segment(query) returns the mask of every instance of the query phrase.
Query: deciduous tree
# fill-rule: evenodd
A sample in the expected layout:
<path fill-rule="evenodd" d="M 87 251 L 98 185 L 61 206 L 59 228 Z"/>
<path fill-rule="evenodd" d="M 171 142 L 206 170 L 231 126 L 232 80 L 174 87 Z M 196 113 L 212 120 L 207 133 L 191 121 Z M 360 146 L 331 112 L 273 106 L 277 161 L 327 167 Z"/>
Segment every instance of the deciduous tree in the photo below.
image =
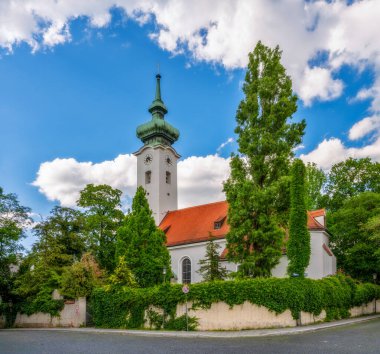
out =
<path fill-rule="evenodd" d="M 86 249 L 85 228 L 85 221 L 83 213 L 77 210 L 70 208 L 56 206 L 52 210 L 49 217 L 35 226 L 34 231 L 38 239 L 33 248 L 33 252 L 39 255 L 45 267 L 60 267 L 70 265 L 76 260 L 79 260 Z"/>
<path fill-rule="evenodd" d="M 297 98 L 292 89 L 292 83 L 281 62 L 281 52 L 279 48 L 271 49 L 259 42 L 253 52 L 249 54 L 249 61 L 243 89 L 245 97 L 240 103 L 236 116 L 237 126 L 235 131 L 238 135 L 239 154 L 231 157 L 231 175 L 224 185 L 224 190 L 229 204 L 228 219 L 230 230 L 227 236 L 229 260 L 242 264 L 241 269 L 249 276 L 271 276 L 271 270 L 279 261 L 285 228 L 288 219 L 289 203 L 289 168 L 294 149 L 301 141 L 305 127 L 305 121 L 291 123 L 292 116 L 297 110 Z"/>
<path fill-rule="evenodd" d="M 373 161 L 369 158 L 356 159 L 350 158 L 342 162 L 333 165 L 328 175 L 328 181 L 326 187 L 326 193 L 328 197 L 328 209 L 333 212 L 338 210 L 346 200 L 361 193 L 368 191 L 371 192 L 380 193 L 380 163 Z"/>
<path fill-rule="evenodd" d="M 327 181 L 327 176 L 323 170 L 319 169 L 315 163 L 308 163 L 306 166 L 306 189 L 305 193 L 306 201 L 306 209 L 311 210 L 327 207 L 327 197 L 324 193 L 324 189 Z"/>
<path fill-rule="evenodd" d="M 16 267 L 19 260 L 18 258 L 23 248 L 21 242 L 21 241 L 25 236 L 24 229 L 31 220 L 29 216 L 30 209 L 20 204 L 16 195 L 11 193 L 6 195 L 0 186 L 0 297 L 3 304 L 3 311 L 6 312 L 11 310 L 11 308 L 5 308 L 9 303 L 13 301 L 12 289 L 14 280 L 14 274 L 12 274 L 10 267 L 13 263 Z"/>
<path fill-rule="evenodd" d="M 124 215 L 121 210 L 121 198 L 122 192 L 107 185 L 98 185 L 88 184 L 80 193 L 80 197 L 77 203 L 79 206 L 85 208 L 87 230 L 92 251 L 101 267 L 112 273 L 115 266 L 115 257 L 116 233 L 122 222 Z"/>
<path fill-rule="evenodd" d="M 332 249 L 337 258 L 338 266 L 354 278 L 370 281 L 373 273 L 380 273 L 379 251 L 379 244 L 376 237 L 376 224 L 372 224 L 373 220 L 380 215 L 380 193 L 364 192 L 345 201 L 338 211 L 330 213 L 328 222 L 331 233 L 330 242 Z"/>

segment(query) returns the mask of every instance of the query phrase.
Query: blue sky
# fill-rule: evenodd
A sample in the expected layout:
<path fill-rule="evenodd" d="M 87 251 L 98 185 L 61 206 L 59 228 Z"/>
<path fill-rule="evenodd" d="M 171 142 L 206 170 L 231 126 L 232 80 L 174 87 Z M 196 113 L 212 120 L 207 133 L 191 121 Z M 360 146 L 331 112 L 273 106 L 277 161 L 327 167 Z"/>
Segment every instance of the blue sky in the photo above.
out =
<path fill-rule="evenodd" d="M 236 142 L 229 143 L 217 150 L 222 144 L 234 138 L 235 113 L 242 96 L 241 87 L 244 77 L 247 55 L 259 39 L 269 45 L 279 44 L 283 50 L 283 61 L 293 79 L 295 92 L 300 96 L 299 109 L 294 119 L 306 118 L 307 128 L 302 147 L 296 153 L 306 161 L 313 161 L 325 169 L 349 156 L 360 157 L 369 156 L 375 160 L 380 161 L 380 78 L 380 61 L 376 27 L 360 26 L 380 14 L 379 3 L 370 0 L 348 5 L 343 1 L 311 3 L 306 9 L 304 1 L 259 1 L 254 5 L 248 1 L 199 2 L 197 7 L 192 7 L 186 2 L 144 2 L 142 6 L 126 0 L 114 8 L 112 0 L 73 3 L 67 0 L 60 3 L 33 0 L 33 11 L 16 0 L 16 12 L 7 0 L 0 6 L 0 22 L 6 18 L 8 24 L 0 28 L 0 125 L 1 129 L 0 184 L 7 192 L 15 192 L 23 204 L 31 207 L 35 213 L 46 215 L 54 204 L 73 205 L 80 189 L 87 183 L 108 183 L 124 191 L 127 201 L 133 194 L 135 183 L 135 161 L 131 154 L 142 145 L 135 135 L 136 126 L 150 119 L 147 109 L 153 98 L 156 72 L 158 63 L 162 77 L 162 94 L 169 111 L 166 119 L 180 130 L 181 138 L 174 146 L 183 157 L 179 167 L 179 181 L 180 207 L 222 199 L 221 182 L 228 174 L 228 157 L 236 148 Z M 354 35 L 349 31 L 354 25 L 357 30 Z"/>

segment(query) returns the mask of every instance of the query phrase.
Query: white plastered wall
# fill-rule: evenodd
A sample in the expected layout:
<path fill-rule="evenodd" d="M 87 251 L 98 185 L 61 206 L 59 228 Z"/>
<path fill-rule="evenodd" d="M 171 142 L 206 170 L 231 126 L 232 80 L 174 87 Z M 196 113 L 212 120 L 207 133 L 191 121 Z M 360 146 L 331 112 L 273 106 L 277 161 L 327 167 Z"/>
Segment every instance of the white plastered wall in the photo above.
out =
<path fill-rule="evenodd" d="M 335 256 L 330 256 L 323 247 L 324 244 L 329 247 L 329 239 L 327 233 L 324 231 L 310 231 L 311 241 L 311 251 L 310 262 L 306 272 L 308 278 L 319 279 L 336 273 L 336 260 Z M 172 269 L 177 278 L 177 282 L 182 283 L 182 260 L 185 258 L 189 258 L 191 262 L 191 275 L 192 283 L 194 283 L 202 281 L 202 277 L 197 271 L 199 268 L 198 262 L 205 257 L 206 248 L 207 242 L 202 242 L 198 243 L 188 244 L 179 246 L 169 247 L 172 265 Z M 281 256 L 279 264 L 272 270 L 272 276 L 277 277 L 287 277 L 287 267 L 289 262 L 287 256 Z M 230 271 L 237 271 L 237 265 L 230 262 L 223 262 L 223 265 Z M 220 245 L 220 253 L 226 248 L 226 240 L 224 239 L 214 241 Z"/>
<path fill-rule="evenodd" d="M 201 243 L 186 244 L 188 245 L 173 246 L 168 248 L 171 256 L 171 263 L 172 269 L 177 279 L 177 283 L 182 283 L 182 262 L 184 258 L 189 258 L 191 262 L 191 279 L 192 283 L 196 283 L 202 281 L 202 276 L 197 272 L 199 269 L 199 265 L 198 263 L 200 260 L 205 258 L 206 248 L 207 242 L 199 242 Z M 222 262 L 222 265 L 229 271 L 237 271 L 237 265 L 233 263 L 227 262 Z M 225 238 L 220 240 L 215 240 L 214 242 L 220 245 L 219 253 L 222 253 L 226 246 L 226 242 Z"/>
<path fill-rule="evenodd" d="M 147 193 L 147 198 L 155 220 L 156 224 L 158 226 L 168 211 L 177 210 L 178 206 L 177 187 L 177 161 L 179 156 L 172 147 L 168 147 L 161 145 L 159 145 L 154 147 L 146 146 L 142 148 L 134 154 L 137 156 L 137 186 L 143 186 Z M 145 183 L 145 175 L 147 171 L 151 171 L 151 182 L 148 184 Z M 152 161 L 149 165 L 144 163 L 145 158 L 149 153 L 152 157 Z M 170 184 L 166 183 L 166 171 L 171 173 Z M 167 156 L 171 161 L 171 165 L 166 162 Z"/>

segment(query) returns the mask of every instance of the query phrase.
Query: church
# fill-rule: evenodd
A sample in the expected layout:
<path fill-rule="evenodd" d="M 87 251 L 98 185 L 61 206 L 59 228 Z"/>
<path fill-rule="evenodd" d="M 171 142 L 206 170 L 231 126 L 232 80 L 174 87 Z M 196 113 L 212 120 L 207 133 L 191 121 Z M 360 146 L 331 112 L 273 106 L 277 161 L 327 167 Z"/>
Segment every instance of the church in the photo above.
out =
<path fill-rule="evenodd" d="M 137 184 L 145 189 L 147 198 L 156 223 L 164 232 L 167 238 L 167 245 L 171 258 L 171 266 L 176 282 L 183 283 L 194 283 L 202 281 L 202 276 L 198 273 L 199 267 L 198 261 L 205 257 L 206 246 L 210 234 L 215 238 L 215 242 L 220 245 L 220 258 L 227 271 L 236 271 L 239 265 L 227 261 L 226 236 L 230 228 L 227 222 L 228 203 L 224 201 L 195 206 L 178 210 L 177 175 L 177 163 L 180 157 L 172 145 L 179 139 L 179 131 L 164 119 L 165 115 L 168 111 L 161 97 L 160 78 L 159 73 L 156 77 L 156 91 L 154 100 L 149 108 L 152 117 L 150 121 L 137 127 L 136 135 L 144 145 L 134 154 L 137 158 Z M 325 209 L 308 211 L 308 227 L 311 238 L 311 253 L 310 262 L 306 272 L 309 278 L 318 279 L 336 273 L 336 259 L 329 247 L 329 235 L 326 225 Z M 285 248 L 279 263 L 272 271 L 272 275 L 276 277 L 285 277 L 288 261 Z"/>

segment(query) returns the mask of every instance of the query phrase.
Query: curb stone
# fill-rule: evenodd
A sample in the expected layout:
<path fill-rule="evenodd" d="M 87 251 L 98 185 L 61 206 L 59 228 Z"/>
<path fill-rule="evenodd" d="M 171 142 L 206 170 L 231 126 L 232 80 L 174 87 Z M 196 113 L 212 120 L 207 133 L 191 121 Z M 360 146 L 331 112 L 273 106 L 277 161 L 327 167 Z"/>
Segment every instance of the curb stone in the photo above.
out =
<path fill-rule="evenodd" d="M 1 331 L 49 331 L 87 333 L 108 334 L 116 334 L 140 336 L 157 337 L 190 338 L 240 338 L 291 335 L 317 331 L 320 330 L 360 323 L 376 319 L 380 319 L 380 315 L 372 315 L 349 319 L 304 326 L 287 328 L 267 329 L 246 330 L 236 331 L 193 331 L 189 332 L 181 331 L 165 331 L 143 330 L 102 329 L 98 328 L 22 328 L 2 329 Z"/>

